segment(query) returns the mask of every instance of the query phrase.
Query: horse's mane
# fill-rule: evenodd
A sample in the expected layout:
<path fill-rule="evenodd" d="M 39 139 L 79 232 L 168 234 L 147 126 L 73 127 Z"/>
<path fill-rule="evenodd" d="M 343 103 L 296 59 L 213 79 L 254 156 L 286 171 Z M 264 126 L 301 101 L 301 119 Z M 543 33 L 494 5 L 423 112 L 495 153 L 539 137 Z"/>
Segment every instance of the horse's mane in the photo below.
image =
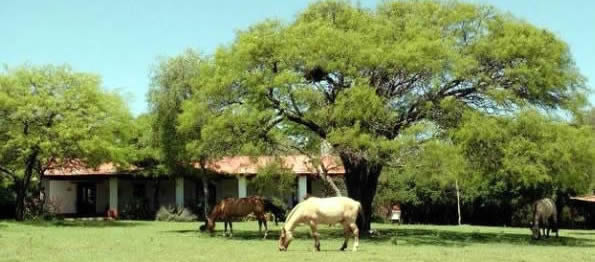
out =
<path fill-rule="evenodd" d="M 294 215 L 297 210 L 305 201 L 301 201 L 303 202 L 298 203 L 290 212 L 287 216 L 285 222 L 286 225 L 289 220 L 290 222 L 291 217 Z"/>

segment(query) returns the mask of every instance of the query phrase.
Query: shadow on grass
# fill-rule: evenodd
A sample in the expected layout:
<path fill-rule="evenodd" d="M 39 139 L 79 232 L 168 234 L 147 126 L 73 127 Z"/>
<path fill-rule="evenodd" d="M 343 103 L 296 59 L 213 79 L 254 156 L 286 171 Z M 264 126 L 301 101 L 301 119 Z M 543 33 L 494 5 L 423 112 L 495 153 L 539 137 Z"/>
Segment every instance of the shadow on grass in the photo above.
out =
<path fill-rule="evenodd" d="M 56 220 L 39 220 L 25 221 L 20 223 L 27 225 L 43 227 L 90 227 L 94 228 L 101 227 L 132 227 L 142 225 L 145 223 L 133 221 L 121 221 L 105 220 L 101 221 L 93 220 L 66 220 L 58 219 Z"/>
<path fill-rule="evenodd" d="M 567 234 L 576 235 L 591 235 L 595 236 L 595 231 L 591 232 L 571 232 Z"/>
<path fill-rule="evenodd" d="M 520 233 L 496 232 L 479 232 L 481 231 L 466 232 L 447 230 L 413 229 L 398 229 L 396 230 L 384 229 L 379 231 L 377 235 L 372 236 L 367 239 L 374 241 L 390 241 L 394 244 L 403 245 L 427 245 L 450 246 L 466 246 L 474 244 L 494 244 L 498 243 L 520 245 L 557 246 L 595 247 L 595 240 L 591 239 L 579 238 L 563 236 L 546 238 L 541 240 L 533 240 L 529 232 L 525 234 Z"/>
<path fill-rule="evenodd" d="M 595 239 L 589 239 L 578 237 L 561 236 L 557 238 L 553 237 L 537 240 L 532 239 L 529 231 L 525 234 L 520 233 L 498 232 L 482 232 L 478 231 L 466 232 L 444 229 L 398 228 L 396 229 L 380 229 L 373 235 L 361 237 L 362 241 L 372 243 L 390 243 L 401 246 L 412 246 L 429 245 L 451 247 L 463 247 L 478 244 L 507 244 L 520 245 L 553 246 L 595 247 Z M 186 230 L 164 231 L 168 233 L 195 234 L 206 237 L 225 238 L 233 240 L 262 240 L 263 234 L 255 230 L 235 230 L 232 238 L 223 236 L 223 230 L 217 230 L 213 236 L 207 232 L 202 232 L 197 229 L 195 230 Z M 343 239 L 343 231 L 341 227 L 318 230 L 322 241 L 325 239 Z M 310 231 L 299 230 L 294 233 L 294 239 L 310 239 Z M 272 240 L 277 241 L 280 233 L 278 230 L 270 231 L 266 240 Z M 590 234 L 592 233 L 571 232 L 568 234 Z"/>
<path fill-rule="evenodd" d="M 261 232 L 249 230 L 234 230 L 233 237 L 224 236 L 223 230 L 217 230 L 212 234 L 208 232 L 202 231 L 198 229 L 191 229 L 187 230 L 177 230 L 161 231 L 161 233 L 166 233 L 189 234 L 194 234 L 198 236 L 205 237 L 209 237 L 226 239 L 235 240 L 262 240 L 264 236 L 264 230 Z M 273 230 L 268 232 L 267 238 L 264 240 L 278 240 L 279 236 L 279 230 Z"/>

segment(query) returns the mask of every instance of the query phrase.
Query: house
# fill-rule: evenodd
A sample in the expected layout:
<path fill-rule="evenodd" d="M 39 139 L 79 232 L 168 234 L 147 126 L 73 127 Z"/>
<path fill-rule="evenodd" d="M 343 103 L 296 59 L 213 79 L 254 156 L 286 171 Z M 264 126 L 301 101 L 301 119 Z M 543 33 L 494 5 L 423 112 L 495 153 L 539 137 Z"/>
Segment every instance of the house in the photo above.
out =
<path fill-rule="evenodd" d="M 152 211 L 161 206 L 193 207 L 202 203 L 203 197 L 202 183 L 200 177 L 182 176 L 153 178 L 145 177 L 139 174 L 138 169 L 118 170 L 116 166 L 110 163 L 106 163 L 94 168 L 89 168 L 82 165 L 54 168 L 45 172 L 41 180 L 42 186 L 47 207 L 55 213 L 74 216 L 91 216 L 104 215 L 109 210 L 117 212 L 133 205 L 143 204 Z M 227 197 L 243 197 L 251 195 L 254 191 L 248 183 L 251 178 L 255 176 L 260 168 L 275 161 L 274 157 L 263 156 L 259 157 L 236 156 L 223 158 L 213 163 L 208 164 L 208 169 L 216 174 L 216 179 L 210 179 L 209 192 L 212 203 Z M 280 197 L 287 200 L 290 207 L 307 194 L 319 196 L 324 196 L 324 182 L 319 178 L 317 168 L 311 164 L 310 158 L 302 155 L 280 157 L 282 165 L 296 175 L 297 184 L 295 193 L 290 192 Z M 344 173 L 343 165 L 337 164 L 339 160 L 329 156 L 323 158 L 324 165 L 328 170 L 329 177 L 341 177 Z"/>

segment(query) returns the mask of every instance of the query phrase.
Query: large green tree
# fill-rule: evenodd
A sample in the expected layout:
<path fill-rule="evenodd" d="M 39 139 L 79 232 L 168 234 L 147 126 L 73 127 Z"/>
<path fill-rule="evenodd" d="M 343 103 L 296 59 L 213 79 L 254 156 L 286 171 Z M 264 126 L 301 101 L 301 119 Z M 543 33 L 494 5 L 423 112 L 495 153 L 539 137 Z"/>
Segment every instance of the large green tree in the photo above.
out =
<path fill-rule="evenodd" d="M 76 160 L 78 164 L 82 163 L 92 166 L 107 161 L 125 165 L 129 156 L 127 128 L 130 124 L 131 116 L 125 104 L 118 94 L 102 90 L 100 78 L 93 74 L 75 72 L 66 66 L 23 66 L 0 73 L 0 175 L 11 180 L 16 196 L 16 218 L 20 220 L 24 218 L 25 199 L 32 189 L 38 190 L 38 181 L 48 168 L 63 165 L 67 165 Z"/>
<path fill-rule="evenodd" d="M 424 119 L 446 126 L 459 116 L 456 109 L 464 108 L 492 113 L 532 106 L 550 109 L 559 108 L 573 110 L 584 101 L 584 80 L 575 67 L 567 45 L 550 32 L 499 12 L 490 7 L 455 2 L 415 1 L 386 1 L 373 10 L 361 9 L 343 1 L 323 1 L 313 3 L 290 23 L 268 20 L 240 32 L 232 43 L 218 49 L 213 57 L 214 68 L 202 90 L 211 103 L 222 105 L 219 109 L 242 119 L 255 119 L 261 126 L 282 129 L 290 126 L 299 127 L 303 134 L 294 134 L 292 138 L 315 136 L 329 142 L 340 157 L 346 170 L 345 181 L 349 196 L 360 201 L 366 217 L 358 222 L 363 233 L 368 231 L 379 175 L 398 147 L 397 141 L 402 130 Z"/>
<path fill-rule="evenodd" d="M 475 183 L 478 193 L 477 200 L 481 205 L 493 208 L 504 218 L 504 223 L 509 223 L 513 213 L 516 209 L 543 197 L 552 197 L 562 202 L 570 196 L 588 193 L 595 178 L 595 136 L 589 126 L 573 126 L 564 121 L 552 119 L 534 111 L 525 111 L 518 115 L 497 117 L 478 114 L 470 114 L 465 116 L 464 124 L 454 132 L 453 138 L 460 147 L 469 165 L 471 176 L 479 178 Z"/>

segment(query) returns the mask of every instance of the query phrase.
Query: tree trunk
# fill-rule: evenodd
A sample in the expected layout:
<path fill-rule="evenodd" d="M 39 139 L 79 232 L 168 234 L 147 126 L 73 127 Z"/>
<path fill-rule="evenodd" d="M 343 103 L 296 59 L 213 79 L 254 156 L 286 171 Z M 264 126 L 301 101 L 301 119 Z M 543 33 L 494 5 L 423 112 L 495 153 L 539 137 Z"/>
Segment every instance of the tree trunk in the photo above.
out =
<path fill-rule="evenodd" d="M 203 189 L 203 209 L 205 221 L 208 216 L 209 209 L 208 204 L 209 206 L 209 196 L 208 181 L 206 177 L 206 175 L 203 171 L 203 176 L 202 174 L 201 178 Z"/>
<path fill-rule="evenodd" d="M 27 193 L 33 173 L 36 161 L 37 161 L 38 150 L 34 150 L 28 158 L 27 158 L 25 170 L 23 180 L 15 182 L 16 192 L 15 215 L 15 219 L 18 221 L 23 221 L 25 217 L 25 202 Z"/>
<path fill-rule="evenodd" d="M 318 172 L 319 176 L 332 188 L 335 194 L 335 196 L 342 196 L 342 194 L 340 190 L 333 180 L 328 174 L 328 173 L 327 169 L 323 166 L 321 165 Z"/>
<path fill-rule="evenodd" d="M 460 200 L 460 193 L 458 184 L 458 180 L 455 180 L 456 193 L 457 199 L 457 209 L 458 221 L 458 225 L 461 225 L 461 217 Z"/>
<path fill-rule="evenodd" d="M 15 219 L 18 221 L 22 221 L 24 220 L 25 210 L 25 202 L 26 190 L 24 190 L 24 181 L 17 181 L 19 182 L 15 182 L 16 195 L 15 212 Z"/>
<path fill-rule="evenodd" d="M 345 170 L 345 174 L 344 178 L 349 197 L 360 202 L 362 206 L 364 217 L 358 215 L 357 224 L 361 234 L 368 234 L 371 227 L 371 219 L 373 211 L 373 207 L 372 205 L 376 192 L 379 176 L 383 166 L 375 163 L 372 163 L 363 158 L 346 153 L 342 153 L 340 154 Z"/>
<path fill-rule="evenodd" d="M 326 175 L 324 175 L 323 179 L 328 183 L 335 193 L 336 196 L 342 196 L 342 194 L 340 190 L 334 182 L 332 178 Z"/>
<path fill-rule="evenodd" d="M 160 179 L 157 177 L 155 177 L 155 185 L 153 199 L 153 206 L 155 211 L 159 210 L 160 206 L 159 196 L 160 190 Z"/>

